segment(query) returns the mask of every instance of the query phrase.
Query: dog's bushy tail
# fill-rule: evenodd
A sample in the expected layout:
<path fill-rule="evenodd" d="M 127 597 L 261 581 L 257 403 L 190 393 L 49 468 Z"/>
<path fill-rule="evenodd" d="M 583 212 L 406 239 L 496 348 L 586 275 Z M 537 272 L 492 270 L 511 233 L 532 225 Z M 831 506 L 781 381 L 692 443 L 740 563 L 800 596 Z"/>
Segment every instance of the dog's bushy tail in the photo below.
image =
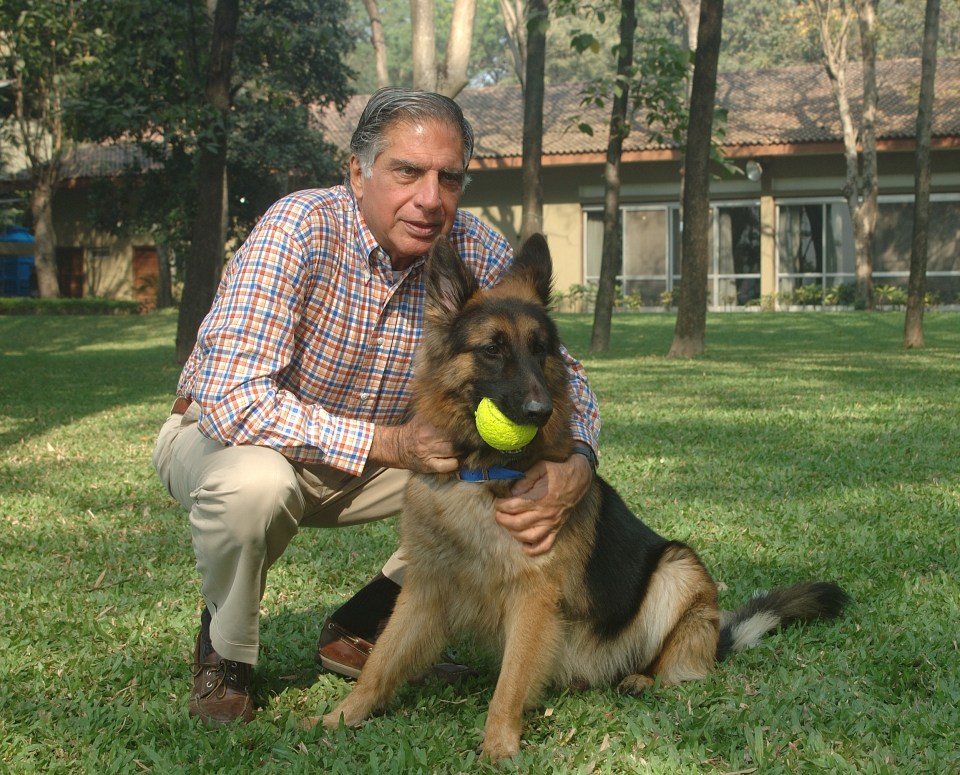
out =
<path fill-rule="evenodd" d="M 758 594 L 734 612 L 721 612 L 720 638 L 717 649 L 717 660 L 723 660 L 731 651 L 742 650 L 756 645 L 764 634 L 778 628 L 792 623 L 837 618 L 851 599 L 837 584 L 829 582 L 805 582 Z"/>

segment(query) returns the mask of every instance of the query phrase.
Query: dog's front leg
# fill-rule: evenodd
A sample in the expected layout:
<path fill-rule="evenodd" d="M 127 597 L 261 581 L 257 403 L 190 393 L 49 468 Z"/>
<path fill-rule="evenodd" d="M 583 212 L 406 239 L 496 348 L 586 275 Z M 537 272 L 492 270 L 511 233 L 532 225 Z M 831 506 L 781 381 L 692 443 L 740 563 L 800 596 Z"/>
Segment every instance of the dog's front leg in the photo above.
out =
<path fill-rule="evenodd" d="M 500 675 L 489 707 L 482 748 L 484 756 L 493 761 L 513 756 L 519 751 L 523 709 L 536 699 L 540 691 L 551 676 L 559 629 L 557 595 L 553 589 L 532 589 L 528 594 L 515 596 L 505 624 L 505 645 Z"/>
<path fill-rule="evenodd" d="M 412 579 L 408 579 L 401 590 L 393 612 L 384 630 L 378 639 L 352 691 L 334 710 L 323 717 L 324 726 L 336 728 L 342 719 L 346 726 L 355 726 L 376 710 L 384 707 L 402 683 L 431 664 L 445 644 L 446 632 L 445 626 L 446 618 L 440 599 L 435 595 L 429 595 Z"/>

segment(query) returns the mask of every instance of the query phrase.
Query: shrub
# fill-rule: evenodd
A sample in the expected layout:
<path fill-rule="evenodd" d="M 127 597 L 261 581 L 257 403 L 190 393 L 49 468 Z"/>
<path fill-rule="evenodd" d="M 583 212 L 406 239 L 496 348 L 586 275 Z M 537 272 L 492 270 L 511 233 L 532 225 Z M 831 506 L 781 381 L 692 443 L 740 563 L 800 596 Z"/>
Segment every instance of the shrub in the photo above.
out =
<path fill-rule="evenodd" d="M 0 315 L 122 315 L 137 314 L 141 311 L 139 302 L 135 301 L 94 298 L 73 299 L 69 298 L 44 299 L 29 297 L 0 297 Z"/>
<path fill-rule="evenodd" d="M 896 307 L 904 306 L 907 301 L 907 294 L 904 289 L 893 285 L 878 285 L 874 287 L 874 293 L 878 302 L 891 306 Z"/>
<path fill-rule="evenodd" d="M 824 292 L 824 304 L 833 305 L 850 305 L 854 303 L 856 292 L 856 287 L 854 283 L 844 283 L 826 288 Z"/>
<path fill-rule="evenodd" d="M 792 294 L 793 302 L 801 306 L 815 306 L 823 303 L 824 297 L 823 288 L 818 284 L 811 284 L 797 287 Z"/>

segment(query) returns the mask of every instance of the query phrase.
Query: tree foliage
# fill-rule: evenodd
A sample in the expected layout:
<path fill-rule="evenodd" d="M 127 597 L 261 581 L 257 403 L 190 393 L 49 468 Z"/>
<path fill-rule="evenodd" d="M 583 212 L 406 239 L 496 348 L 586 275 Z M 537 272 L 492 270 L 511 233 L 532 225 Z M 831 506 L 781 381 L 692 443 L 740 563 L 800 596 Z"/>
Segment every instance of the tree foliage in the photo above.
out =
<path fill-rule="evenodd" d="M 62 183 L 62 161 L 72 144 L 69 130 L 71 106 L 75 108 L 84 74 L 94 66 L 104 42 L 103 34 L 90 21 L 90 7 L 83 3 L 69 0 L 6 0 L 0 7 L 0 80 L 6 81 L 6 102 L 0 120 L 0 144 L 16 150 L 26 158 L 30 192 L 30 208 L 36 248 L 36 267 L 40 296 L 49 298 L 59 296 L 56 267 L 53 198 Z"/>
<path fill-rule="evenodd" d="M 338 152 L 324 140 L 311 116 L 312 104 L 344 105 L 349 95 L 349 71 L 343 62 L 351 44 L 342 22 L 347 10 L 342 0 L 242 0 L 232 81 L 228 155 L 231 233 L 239 237 L 275 198 L 298 187 L 330 183 L 340 175 L 341 163 Z M 75 130 L 79 136 L 96 141 L 124 138 L 137 138 L 148 157 L 162 159 L 167 185 L 159 190 L 170 195 L 151 198 L 155 206 L 141 212 L 147 225 L 188 221 L 196 190 L 197 149 L 210 140 L 203 86 L 211 33 L 203 1 L 170 4 L 161 0 L 107 0 L 101 22 L 114 41 L 121 41 L 86 88 L 81 121 Z M 180 229 L 165 235 L 182 248 L 188 240 L 187 234 Z M 154 177 L 148 181 L 151 189 L 159 182 Z"/>
<path fill-rule="evenodd" d="M 343 62 L 352 42 L 343 24 L 346 10 L 343 0 L 229 0 L 237 6 L 236 41 L 225 71 L 227 50 L 217 51 L 214 25 L 204 0 L 172 4 L 157 0 L 89 0 L 97 8 L 99 25 L 115 43 L 88 79 L 74 128 L 77 136 L 95 141 L 136 139 L 147 158 L 163 161 L 163 179 L 140 177 L 136 185 L 159 184 L 131 222 L 131 227 L 150 228 L 159 243 L 177 254 L 181 263 L 198 245 L 197 234 L 215 241 L 190 261 L 209 265 L 199 273 L 204 278 L 215 277 L 224 258 L 225 229 L 218 220 L 224 191 L 229 192 L 229 231 L 239 239 L 273 199 L 298 187 L 330 184 L 340 176 L 340 154 L 325 142 L 311 113 L 315 105 L 343 106 L 349 95 L 349 71 Z M 212 298 L 212 289 L 205 279 L 193 306 L 205 310 Z M 219 70 L 230 77 L 211 92 L 211 75 Z M 195 327 L 190 321 L 182 348 L 178 340 L 179 357 L 192 341 Z M 188 270 L 184 299 L 200 288 Z M 229 186 L 219 187 L 222 163 L 227 164 Z M 202 206 L 198 197 L 212 185 L 220 192 L 209 190 Z"/>

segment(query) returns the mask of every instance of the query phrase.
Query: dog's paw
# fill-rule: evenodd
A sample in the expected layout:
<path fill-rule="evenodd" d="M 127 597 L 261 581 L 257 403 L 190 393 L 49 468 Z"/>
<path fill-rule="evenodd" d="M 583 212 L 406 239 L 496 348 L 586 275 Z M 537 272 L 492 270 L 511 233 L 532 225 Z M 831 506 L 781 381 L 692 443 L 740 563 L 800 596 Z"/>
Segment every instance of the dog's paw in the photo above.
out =
<path fill-rule="evenodd" d="M 639 695 L 643 693 L 653 686 L 655 682 L 653 678 L 640 674 L 631 674 L 624 678 L 617 687 L 617 692 L 621 694 Z"/>
<path fill-rule="evenodd" d="M 355 727 L 359 725 L 363 722 L 367 715 L 362 713 L 352 712 L 341 705 L 322 717 L 322 722 L 325 727 L 331 729 L 335 729 L 339 727 L 342 722 L 345 727 Z"/>
<path fill-rule="evenodd" d="M 485 735 L 483 743 L 480 750 L 482 758 L 492 763 L 511 758 L 519 752 L 520 744 L 520 734 L 502 733 L 492 733 L 488 731 Z"/>
<path fill-rule="evenodd" d="M 322 721 L 323 726 L 329 729 L 334 729 L 338 728 L 343 718 L 343 714 L 336 710 L 323 716 Z"/>

